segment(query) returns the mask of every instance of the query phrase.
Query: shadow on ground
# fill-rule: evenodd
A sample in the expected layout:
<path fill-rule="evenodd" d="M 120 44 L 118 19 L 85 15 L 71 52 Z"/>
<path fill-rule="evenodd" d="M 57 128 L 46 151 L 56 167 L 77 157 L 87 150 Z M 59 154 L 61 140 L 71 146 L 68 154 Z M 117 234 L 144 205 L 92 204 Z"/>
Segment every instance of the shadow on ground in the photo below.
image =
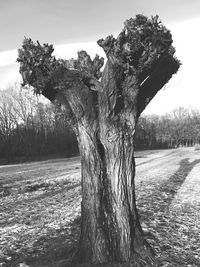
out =
<path fill-rule="evenodd" d="M 185 215 L 182 214 L 183 217 L 175 213 L 171 213 L 170 209 L 170 205 L 176 195 L 176 194 L 193 168 L 200 163 L 200 160 L 196 160 L 190 163 L 188 159 L 183 159 L 180 163 L 178 170 L 168 179 L 162 182 L 162 179 L 158 180 L 156 184 L 152 184 L 150 189 L 148 187 L 149 193 L 144 187 L 143 191 L 144 193 L 142 197 L 138 202 L 138 207 L 143 229 L 147 239 L 154 249 L 156 251 L 158 266 L 181 267 L 189 266 L 193 267 L 200 266 L 200 259 L 196 257 L 194 249 L 189 245 L 197 243 L 198 237 L 195 233 L 195 227 L 192 231 L 191 225 L 188 221 L 183 221 Z M 189 233 L 184 237 L 181 233 L 182 229 L 188 229 Z M 189 242 L 191 236 L 193 236 L 193 241 Z"/>
<path fill-rule="evenodd" d="M 80 231 L 80 217 L 77 217 L 70 225 L 67 229 L 58 230 L 57 235 L 53 237 L 45 236 L 41 237 L 34 245 L 34 249 L 32 254 L 28 255 L 22 255 L 16 260 L 14 264 L 8 266 L 20 266 L 19 264 L 23 262 L 32 267 L 72 267 L 70 261 L 77 248 L 78 244 L 78 240 Z M 141 219 L 145 224 L 150 225 L 154 218 L 156 217 L 161 220 L 159 225 L 155 226 L 155 231 L 160 232 L 165 226 L 163 220 L 163 218 L 168 211 L 169 206 L 175 195 L 183 183 L 190 172 L 196 164 L 200 163 L 200 160 L 196 160 L 190 163 L 188 159 L 183 159 L 180 163 L 179 169 L 167 180 L 156 185 L 153 185 L 151 191 L 147 192 L 145 197 L 139 201 L 138 206 Z M 159 238 L 152 235 L 150 238 L 153 238 L 157 246 L 161 246 Z M 95 265 L 98 266 L 122 266 L 118 264 L 112 265 Z M 42 252 L 38 251 L 38 247 L 43 247 L 44 249 Z M 78 265 L 84 267 L 93 266 L 91 265 Z M 163 248 L 166 252 L 166 247 Z M 162 253 L 162 246 L 160 252 Z M 179 266 L 178 264 L 173 266 Z M 168 222 L 166 219 L 166 224 Z M 140 209 L 142 206 L 142 210 Z M 150 226 L 150 228 L 154 229 Z M 148 239 L 148 232 L 147 237 Z"/>
<path fill-rule="evenodd" d="M 34 245 L 35 251 L 33 248 L 33 254 L 28 255 L 20 257 L 15 263 L 14 265 L 11 264 L 10 266 L 21 266 L 17 264 L 24 263 L 28 265 L 26 266 L 37 267 L 72 267 L 70 262 L 72 257 L 75 252 L 78 245 L 78 241 L 80 230 L 80 226 L 81 218 L 79 215 L 75 220 L 68 225 L 67 229 L 59 230 L 58 231 L 56 236 L 52 238 L 47 235 L 40 238 Z M 42 253 L 37 249 L 43 245 L 44 250 Z M 22 266 L 25 267 L 26 265 Z"/>
<path fill-rule="evenodd" d="M 183 159 L 180 163 L 180 165 L 178 169 L 170 178 L 163 182 L 162 183 L 162 178 L 160 182 L 160 183 L 152 185 L 152 190 L 146 193 L 148 193 L 148 197 L 144 197 L 146 198 L 140 200 L 138 204 L 139 208 L 143 206 L 145 206 L 146 207 L 144 211 L 140 211 L 140 215 L 143 217 L 147 218 L 147 216 L 153 215 L 154 213 L 158 211 L 163 212 L 168 208 L 175 195 L 184 182 L 186 178 L 190 172 L 194 167 L 196 165 L 200 162 L 200 160 L 196 160 L 190 163 L 188 159 Z M 152 215 L 151 210 L 153 209 L 153 214 Z"/>

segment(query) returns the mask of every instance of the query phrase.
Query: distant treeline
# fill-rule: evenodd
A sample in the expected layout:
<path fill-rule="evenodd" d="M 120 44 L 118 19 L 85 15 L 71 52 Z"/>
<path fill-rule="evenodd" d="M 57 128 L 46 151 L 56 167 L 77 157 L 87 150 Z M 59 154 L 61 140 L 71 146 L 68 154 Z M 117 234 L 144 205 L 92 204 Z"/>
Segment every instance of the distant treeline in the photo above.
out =
<path fill-rule="evenodd" d="M 68 157 L 78 154 L 78 148 L 75 134 L 71 130 L 66 121 L 64 113 L 59 106 L 52 105 L 49 101 L 48 103 L 34 95 L 29 90 L 23 89 L 16 85 L 0 92 L 0 162 L 8 162 L 30 160 L 42 158 L 46 156 L 64 156 Z"/>
<path fill-rule="evenodd" d="M 136 131 L 136 149 L 152 149 L 169 148 L 173 148 L 185 146 L 193 146 L 200 143 L 200 112 L 197 110 L 180 107 L 169 113 L 161 116 L 155 115 L 142 116 L 139 121 Z"/>
<path fill-rule="evenodd" d="M 0 91 L 0 162 L 6 162 L 23 161 L 43 158 L 51 156 L 60 156 L 69 157 L 78 154 L 78 147 L 75 135 L 66 121 L 64 109 L 63 111 L 59 105 L 56 106 L 35 95 L 29 90 L 21 89 L 19 85 L 15 85 L 5 90 Z M 200 143 L 200 111 L 182 108 L 179 108 L 168 114 L 162 116 L 154 115 L 142 116 L 139 121 L 136 131 L 136 141 L 135 143 L 136 149 L 156 149 L 169 148 L 183 146 L 192 146 Z"/>

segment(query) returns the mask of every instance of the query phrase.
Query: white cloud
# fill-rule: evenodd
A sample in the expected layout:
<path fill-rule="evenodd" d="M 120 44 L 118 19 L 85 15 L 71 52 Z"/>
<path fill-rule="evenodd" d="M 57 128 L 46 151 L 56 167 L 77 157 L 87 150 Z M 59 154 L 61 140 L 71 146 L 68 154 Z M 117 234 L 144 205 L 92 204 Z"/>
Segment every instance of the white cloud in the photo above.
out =
<path fill-rule="evenodd" d="M 92 57 L 93 57 L 97 54 L 100 56 L 105 57 L 105 54 L 102 48 L 98 46 L 99 45 L 95 42 L 86 42 L 82 43 L 78 43 L 66 44 L 57 45 L 53 48 L 55 48 L 54 54 L 56 57 L 68 59 L 73 58 L 77 58 L 77 52 L 83 50 L 84 50 Z"/>
<path fill-rule="evenodd" d="M 0 89 L 4 89 L 6 87 L 10 84 L 15 83 L 16 79 L 20 79 L 19 68 L 19 66 L 17 62 L 16 64 L 17 54 L 17 49 L 12 50 L 4 51 L 0 52 Z M 81 50 L 85 50 L 92 57 L 93 57 L 97 54 L 104 57 L 104 53 L 102 49 L 98 46 L 96 42 L 87 42 L 83 43 L 77 43 L 67 44 L 55 45 L 54 49 L 55 49 L 53 54 L 58 58 L 70 59 L 71 58 L 77 58 L 77 52 Z"/>
<path fill-rule="evenodd" d="M 199 72 L 200 55 L 198 52 L 200 45 L 200 35 L 197 34 L 200 27 L 200 19 L 195 19 L 172 25 L 168 25 L 168 28 L 171 29 L 174 41 L 174 45 L 177 51 L 176 54 L 183 64 L 178 72 L 165 87 L 165 90 L 161 90 L 152 101 L 146 109 L 145 113 L 159 113 L 161 114 L 169 111 L 179 106 L 188 106 L 192 105 L 197 107 L 200 106 Z M 6 51 L 0 52 L 0 88 L 2 88 L 13 81 L 19 76 L 18 71 L 18 64 L 16 63 L 17 54 L 17 50 Z M 93 57 L 94 57 L 96 53 L 104 57 L 104 51 L 94 42 L 88 42 L 86 43 L 80 43 L 56 45 L 54 53 L 56 57 L 68 59 L 77 57 L 77 51 L 84 50 Z"/>
<path fill-rule="evenodd" d="M 20 80 L 19 68 L 17 63 L 12 63 L 14 64 L 11 64 L 3 66 L 0 67 L 0 90 L 4 89 L 16 82 L 16 80 Z"/>
<path fill-rule="evenodd" d="M 168 25 L 171 30 L 174 42 L 173 44 L 176 49 L 176 55 L 179 60 L 181 60 L 182 64 L 179 70 L 165 87 L 166 89 L 159 92 L 152 101 L 149 105 L 145 111 L 145 113 L 157 113 L 162 114 L 166 112 L 170 111 L 180 106 L 186 106 L 184 107 L 192 106 L 196 108 L 200 108 L 200 100 L 199 77 L 199 69 L 200 55 L 199 51 L 200 43 L 200 36 L 198 33 L 200 26 L 200 18 L 189 20 L 179 23 L 175 25 Z"/>
<path fill-rule="evenodd" d="M 0 52 L 0 67 L 5 66 L 12 64 L 14 64 L 16 62 L 17 56 L 17 49 L 13 49 L 15 50 L 9 50 Z"/>
<path fill-rule="evenodd" d="M 102 49 L 98 46 L 96 42 L 86 42 L 84 43 L 77 43 L 67 44 L 55 45 L 54 49 L 54 55 L 61 58 L 65 58 L 68 59 L 74 57 L 72 58 L 76 58 L 77 56 L 77 52 L 81 50 L 86 50 L 84 51 L 88 52 L 93 58 L 97 52 L 100 56 L 104 56 L 105 55 Z M 17 49 L 12 49 L 14 50 L 9 50 L 0 52 L 0 67 L 6 66 L 15 63 L 17 58 Z"/>

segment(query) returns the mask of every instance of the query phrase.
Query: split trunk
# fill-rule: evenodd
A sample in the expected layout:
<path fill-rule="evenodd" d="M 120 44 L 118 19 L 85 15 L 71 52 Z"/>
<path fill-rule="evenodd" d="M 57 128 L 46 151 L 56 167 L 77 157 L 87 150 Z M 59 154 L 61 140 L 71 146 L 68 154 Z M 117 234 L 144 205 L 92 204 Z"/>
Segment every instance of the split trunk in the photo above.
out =
<path fill-rule="evenodd" d="M 107 129 L 99 133 L 92 130 L 93 129 L 82 125 L 78 127 L 78 137 L 82 168 L 82 213 L 81 234 L 78 254 L 76 256 L 79 262 L 105 263 L 106 262 L 128 262 L 134 259 L 135 255 L 137 255 L 150 264 L 152 256 L 150 248 L 145 239 L 139 221 L 136 206 L 134 178 L 135 174 L 135 169 L 133 137 L 124 129 L 119 130 L 118 128 Z M 105 129 L 107 127 L 100 127 Z"/>

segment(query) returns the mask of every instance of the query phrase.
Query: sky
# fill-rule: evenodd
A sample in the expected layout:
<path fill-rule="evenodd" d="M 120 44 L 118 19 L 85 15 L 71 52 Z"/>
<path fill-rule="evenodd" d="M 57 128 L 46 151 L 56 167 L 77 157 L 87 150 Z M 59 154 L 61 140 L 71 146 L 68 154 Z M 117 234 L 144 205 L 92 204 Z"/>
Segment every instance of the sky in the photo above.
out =
<path fill-rule="evenodd" d="M 159 92 L 146 109 L 145 113 L 152 114 L 163 114 L 181 106 L 199 108 L 200 110 L 200 88 L 198 78 L 199 77 L 200 47 L 200 0 L 194 0 L 109 0 L 10 0 L 0 0 L 0 89 L 3 89 L 21 78 L 18 71 L 19 66 L 16 62 L 17 54 L 17 49 L 21 46 L 24 36 L 29 37 L 42 43 L 53 43 L 55 50 L 55 56 L 62 58 L 69 58 L 76 57 L 76 52 L 80 50 L 86 50 L 92 57 L 97 53 L 104 57 L 104 53 L 96 43 L 97 40 L 111 34 L 115 36 L 122 30 L 124 21 L 138 14 L 142 14 L 149 16 L 158 14 L 161 20 L 166 27 L 171 30 L 176 50 L 176 56 L 181 60 L 182 65 L 179 71 L 161 91 Z"/>

